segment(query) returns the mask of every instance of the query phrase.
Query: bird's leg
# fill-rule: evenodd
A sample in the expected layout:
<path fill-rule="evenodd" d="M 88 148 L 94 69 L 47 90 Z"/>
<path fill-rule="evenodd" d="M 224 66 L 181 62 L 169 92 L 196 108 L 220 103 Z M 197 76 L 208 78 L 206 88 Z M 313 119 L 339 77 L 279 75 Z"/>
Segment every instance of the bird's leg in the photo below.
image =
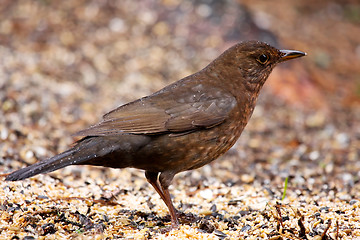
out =
<path fill-rule="evenodd" d="M 163 199 L 165 203 L 168 207 L 170 213 L 171 219 L 171 224 L 172 228 L 178 228 L 179 224 L 179 222 L 177 216 L 177 212 L 178 212 L 174 206 L 173 205 L 170 194 L 168 188 L 174 176 L 174 173 L 166 172 L 162 172 L 159 177 L 160 186 L 163 193 L 164 198 Z"/>
<path fill-rule="evenodd" d="M 179 226 L 179 222 L 177 218 L 177 212 L 178 212 L 173 205 L 171 199 L 170 194 L 168 188 L 172 180 L 174 175 L 172 174 L 167 174 L 161 173 L 159 181 L 158 178 L 159 173 L 157 172 L 153 172 L 145 171 L 145 175 L 147 180 L 154 188 L 160 196 L 161 198 L 167 206 L 169 210 L 171 221 L 172 228 L 176 228 Z"/>
<path fill-rule="evenodd" d="M 157 172 L 153 172 L 145 171 L 145 176 L 148 182 L 153 186 L 156 191 L 160 196 L 162 200 L 166 203 L 165 196 L 159 183 L 158 178 L 159 173 Z"/>

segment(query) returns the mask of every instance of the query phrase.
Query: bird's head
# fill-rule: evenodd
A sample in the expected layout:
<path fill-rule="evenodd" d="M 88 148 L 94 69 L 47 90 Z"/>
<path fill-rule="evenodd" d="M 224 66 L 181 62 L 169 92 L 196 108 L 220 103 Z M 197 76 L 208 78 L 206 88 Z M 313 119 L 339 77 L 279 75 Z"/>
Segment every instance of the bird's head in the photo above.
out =
<path fill-rule="evenodd" d="M 245 86 L 248 90 L 259 90 L 265 82 L 272 70 L 278 63 L 307 55 L 304 52 L 292 50 L 279 50 L 265 43 L 256 41 L 249 41 L 236 44 L 227 50 L 214 61 L 215 68 L 211 69 L 218 69 L 222 72 L 216 74 L 225 74 L 230 81 L 234 81 L 234 85 L 239 84 L 238 81 L 242 81 Z"/>

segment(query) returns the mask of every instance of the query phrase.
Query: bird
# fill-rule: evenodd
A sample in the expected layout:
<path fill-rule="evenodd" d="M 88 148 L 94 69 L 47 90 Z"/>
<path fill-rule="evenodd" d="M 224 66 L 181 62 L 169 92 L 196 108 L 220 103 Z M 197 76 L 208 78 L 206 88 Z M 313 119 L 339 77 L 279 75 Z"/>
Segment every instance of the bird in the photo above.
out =
<path fill-rule="evenodd" d="M 6 177 L 5 181 L 19 181 L 43 173 L 51 172 L 70 165 L 90 165 L 117 168 L 134 168 L 144 170 L 146 179 L 154 188 L 168 208 L 171 219 L 171 228 L 178 228 L 180 224 L 178 218 L 179 213 L 172 203 L 169 188 L 175 175 L 181 172 L 199 168 L 211 162 L 229 150 L 241 135 L 253 112 L 260 91 L 271 72 L 278 63 L 305 56 L 304 52 L 293 50 L 279 50 L 266 43 L 257 41 L 245 41 L 236 44 L 228 49 L 201 70 L 169 85 L 154 93 L 123 105 L 105 114 L 100 122 L 74 134 L 82 138 L 75 143 L 73 147 L 57 155 L 11 173 Z"/>

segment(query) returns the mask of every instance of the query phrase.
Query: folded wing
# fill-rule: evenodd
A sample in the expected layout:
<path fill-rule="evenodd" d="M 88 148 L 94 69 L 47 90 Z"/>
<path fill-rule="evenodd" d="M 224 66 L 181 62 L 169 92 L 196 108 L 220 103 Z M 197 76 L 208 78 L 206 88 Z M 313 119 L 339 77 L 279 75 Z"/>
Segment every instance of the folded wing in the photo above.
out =
<path fill-rule="evenodd" d="M 198 84 L 200 85 L 189 90 L 180 86 L 173 87 L 169 86 L 171 91 L 166 91 L 162 90 L 154 94 L 124 105 L 104 115 L 103 120 L 98 124 L 74 134 L 80 136 L 99 136 L 123 134 L 129 133 L 134 134 L 152 134 L 175 133 L 187 132 L 195 130 L 199 128 L 210 128 L 224 122 L 236 105 L 236 100 L 231 94 L 220 89 L 216 89 L 212 86 L 207 87 L 202 84 Z M 177 94 L 171 94 L 176 89 Z"/>

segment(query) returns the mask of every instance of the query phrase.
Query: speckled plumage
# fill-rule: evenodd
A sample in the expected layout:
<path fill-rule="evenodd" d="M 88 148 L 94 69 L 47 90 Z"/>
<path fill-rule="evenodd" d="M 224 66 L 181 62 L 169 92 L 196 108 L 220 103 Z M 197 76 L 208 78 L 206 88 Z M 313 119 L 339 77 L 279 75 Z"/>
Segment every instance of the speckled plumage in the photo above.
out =
<path fill-rule="evenodd" d="M 159 194 L 169 208 L 173 227 L 178 225 L 176 210 L 172 204 L 168 188 L 174 176 L 179 172 L 198 168 L 214 160 L 230 149 L 239 137 L 253 112 L 260 89 L 277 63 L 294 58 L 304 56 L 304 52 L 279 50 L 261 42 L 252 41 L 237 44 L 226 51 L 202 70 L 176 82 L 151 95 L 126 104 L 106 114 L 101 122 L 76 134 L 84 137 L 71 149 L 53 157 L 14 172 L 7 176 L 6 180 L 14 181 L 24 179 L 40 173 L 50 172 L 74 164 L 103 166 L 117 168 L 131 167 L 145 170 L 146 178 Z"/>

